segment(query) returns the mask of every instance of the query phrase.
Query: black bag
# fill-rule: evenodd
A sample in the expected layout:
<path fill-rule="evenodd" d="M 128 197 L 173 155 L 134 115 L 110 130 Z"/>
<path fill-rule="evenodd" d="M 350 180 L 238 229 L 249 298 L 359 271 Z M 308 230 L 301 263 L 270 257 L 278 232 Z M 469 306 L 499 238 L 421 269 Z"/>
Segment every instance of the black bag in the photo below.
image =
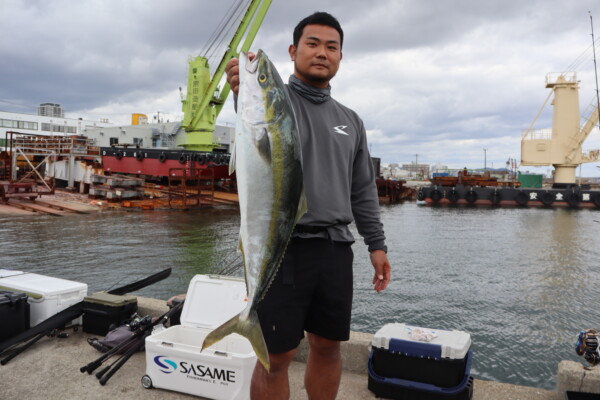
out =
<path fill-rule="evenodd" d="M 108 332 L 106 336 L 102 339 L 92 338 L 88 338 L 87 340 L 89 344 L 100 352 L 104 353 L 123 342 L 132 337 L 134 333 L 128 325 L 122 325 Z M 128 349 L 125 347 L 122 352 L 118 352 L 120 354 Z M 143 347 L 139 350 L 143 350 Z"/>

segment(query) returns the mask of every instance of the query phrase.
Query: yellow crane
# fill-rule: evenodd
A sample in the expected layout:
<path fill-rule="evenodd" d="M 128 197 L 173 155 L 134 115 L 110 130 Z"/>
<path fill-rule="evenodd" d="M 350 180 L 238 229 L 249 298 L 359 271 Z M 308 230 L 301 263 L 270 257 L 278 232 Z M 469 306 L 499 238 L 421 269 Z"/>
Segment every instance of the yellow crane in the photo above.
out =
<path fill-rule="evenodd" d="M 590 106 L 585 123 L 580 127 L 579 88 L 576 72 L 565 72 L 563 73 L 549 73 L 546 78 L 546 87 L 552 90 L 530 127 L 523 133 L 521 143 L 521 165 L 536 166 L 553 165 L 555 170 L 554 175 L 554 187 L 570 187 L 576 185 L 576 169 L 580 164 L 600 161 L 600 150 L 594 150 L 583 153 L 582 145 L 600 118 L 598 106 Z M 553 93 L 553 120 L 551 129 L 533 130 L 532 126 Z"/>
<path fill-rule="evenodd" d="M 188 83 L 186 95 L 182 100 L 182 107 L 184 114 L 182 126 L 186 133 L 184 143 L 177 143 L 187 150 L 211 151 L 220 145 L 213 142 L 213 134 L 216 124 L 216 119 L 230 91 L 229 86 L 226 82 L 221 90 L 218 86 L 223 76 L 226 65 L 230 59 L 238 56 L 241 51 L 248 51 L 271 4 L 271 0 L 251 0 L 220 62 L 213 75 L 211 77 L 208 58 L 204 56 L 195 57 L 189 61 Z M 232 15 L 236 8 L 243 7 L 246 0 L 238 0 L 232 9 Z"/>
<path fill-rule="evenodd" d="M 600 150 L 593 150 L 586 153 L 582 152 L 582 145 L 600 119 L 600 93 L 598 89 L 598 83 L 594 33 L 592 16 L 590 11 L 590 18 L 593 56 L 596 78 L 596 105 L 591 104 L 584 117 L 586 121 L 581 128 L 580 124 L 579 97 L 579 83 L 575 72 L 551 73 L 546 76 L 546 88 L 552 89 L 545 102 L 528 129 L 522 134 L 521 149 L 521 165 L 537 166 L 554 165 L 554 188 L 568 188 L 576 186 L 576 168 L 583 163 L 595 162 L 599 160 Z M 531 130 L 534 124 L 553 93 L 553 121 L 551 130 Z"/>

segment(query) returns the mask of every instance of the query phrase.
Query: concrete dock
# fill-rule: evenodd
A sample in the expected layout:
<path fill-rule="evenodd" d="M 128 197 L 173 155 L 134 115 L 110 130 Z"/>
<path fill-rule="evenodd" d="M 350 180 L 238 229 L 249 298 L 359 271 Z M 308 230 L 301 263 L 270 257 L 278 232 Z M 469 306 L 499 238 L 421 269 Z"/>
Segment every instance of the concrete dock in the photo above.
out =
<path fill-rule="evenodd" d="M 6 365 L 0 367 L 0 399 L 138 399 L 142 400 L 199 398 L 190 395 L 158 389 L 143 389 L 140 379 L 145 373 L 146 364 L 144 352 L 136 353 L 103 387 L 94 376 L 79 372 L 79 368 L 98 358 L 101 354 L 87 343 L 87 338 L 97 336 L 78 331 L 69 331 L 69 338 L 44 338 Z M 580 364 L 572 362 L 562 362 L 558 369 L 557 391 L 553 391 L 475 379 L 473 400 L 553 400 L 566 399 L 565 390 L 573 390 L 600 393 L 600 371 L 585 371 Z M 358 400 L 376 398 L 367 388 L 367 361 L 371 335 L 353 332 L 350 341 L 343 344 L 342 352 L 344 369 L 338 399 Z M 308 399 L 303 382 L 306 348 L 301 347 L 290 371 L 291 400 Z M 165 301 L 138 297 L 138 314 L 158 316 L 167 310 Z"/>

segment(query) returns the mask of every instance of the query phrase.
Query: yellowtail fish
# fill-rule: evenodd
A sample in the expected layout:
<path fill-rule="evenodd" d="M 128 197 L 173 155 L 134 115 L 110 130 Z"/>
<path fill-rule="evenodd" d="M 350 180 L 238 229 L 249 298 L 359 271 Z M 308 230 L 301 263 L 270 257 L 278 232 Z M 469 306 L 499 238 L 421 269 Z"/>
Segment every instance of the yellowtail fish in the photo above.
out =
<path fill-rule="evenodd" d="M 202 349 L 209 347 L 231 333 L 238 333 L 249 340 L 259 360 L 268 372 L 269 357 L 256 310 L 258 303 L 265 295 L 278 269 L 295 224 L 306 211 L 306 200 L 304 194 L 300 143 L 294 111 L 284 84 L 274 66 L 263 51 L 259 50 L 254 59 L 250 61 L 247 54 L 241 54 L 239 62 L 240 77 L 235 144 L 230 163 L 230 172 L 236 171 L 241 218 L 239 247 L 243 256 L 248 300 L 247 306 L 242 312 L 211 332 L 204 340 Z"/>

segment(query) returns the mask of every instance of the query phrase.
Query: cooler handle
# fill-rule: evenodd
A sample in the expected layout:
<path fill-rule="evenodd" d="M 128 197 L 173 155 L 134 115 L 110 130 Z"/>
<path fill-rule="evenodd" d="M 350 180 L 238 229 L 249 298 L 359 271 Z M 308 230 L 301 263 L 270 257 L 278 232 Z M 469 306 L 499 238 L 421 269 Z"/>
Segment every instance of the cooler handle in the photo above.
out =
<path fill-rule="evenodd" d="M 392 338 L 389 342 L 389 351 L 396 353 L 402 353 L 414 357 L 431 357 L 440 360 L 442 351 L 441 345 L 437 344 L 418 342 Z"/>
<path fill-rule="evenodd" d="M 375 379 L 384 383 L 431 392 L 438 393 L 445 395 L 454 395 L 459 393 L 465 388 L 468 383 L 470 376 L 469 372 L 470 370 L 472 358 L 472 351 L 468 350 L 465 369 L 466 373 L 462 381 L 456 386 L 448 388 L 440 387 L 436 385 L 401 379 L 396 378 L 382 377 L 374 372 L 372 365 L 373 352 L 369 355 L 368 368 L 368 373 Z"/>

